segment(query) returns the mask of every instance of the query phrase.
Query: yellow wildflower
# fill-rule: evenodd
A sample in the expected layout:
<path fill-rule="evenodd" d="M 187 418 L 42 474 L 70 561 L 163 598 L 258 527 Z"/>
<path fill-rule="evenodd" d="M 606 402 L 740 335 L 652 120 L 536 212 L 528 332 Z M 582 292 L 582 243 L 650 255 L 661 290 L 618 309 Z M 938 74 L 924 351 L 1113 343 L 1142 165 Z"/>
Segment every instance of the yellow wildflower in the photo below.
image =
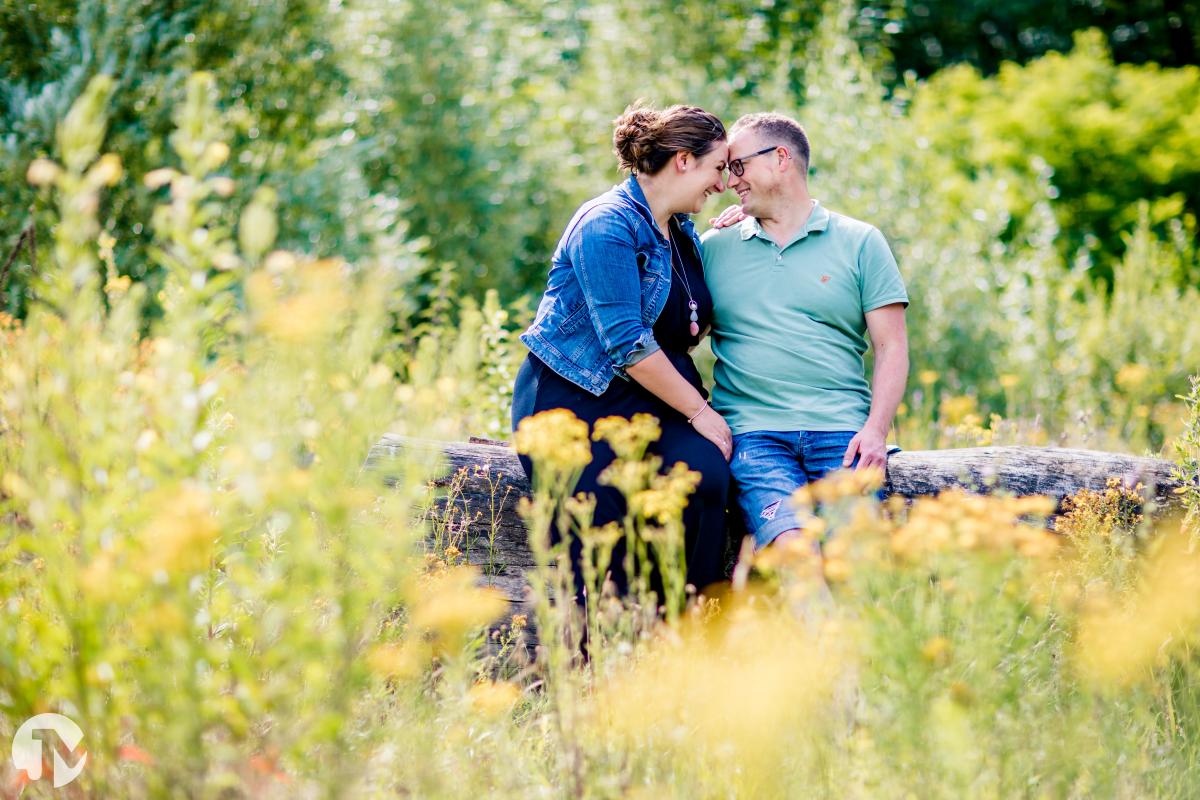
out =
<path fill-rule="evenodd" d="M 498 717 L 508 712 L 521 696 L 520 688 L 510 682 L 489 680 L 478 683 L 472 686 L 468 693 L 468 699 L 473 709 L 486 717 Z"/>
<path fill-rule="evenodd" d="M 1131 391 L 1141 387 L 1151 376 L 1151 369 L 1144 364 L 1132 363 L 1124 364 L 1118 371 L 1114 381 L 1122 390 Z"/>
<path fill-rule="evenodd" d="M 809 508 L 817 504 L 832 503 L 845 498 L 860 497 L 878 490 L 884 484 L 884 470 L 875 467 L 854 470 L 844 469 L 834 471 L 821 480 L 802 486 L 793 493 L 792 502 L 799 508 Z"/>
<path fill-rule="evenodd" d="M 612 549 L 625 533 L 617 522 L 613 521 L 599 527 L 590 525 L 582 526 L 579 531 L 579 535 L 584 544 L 603 550 Z"/>
<path fill-rule="evenodd" d="M 633 460 L 617 459 L 602 471 L 598 478 L 599 483 L 617 488 L 625 497 L 630 497 L 648 487 L 661 464 L 661 459 L 656 456 L 650 456 L 642 460 Z"/>
<path fill-rule="evenodd" d="M 410 622 L 414 629 L 428 633 L 439 652 L 453 655 L 460 651 L 469 633 L 497 619 L 507 607 L 507 601 L 497 589 L 476 586 L 480 574 L 476 568 L 468 566 L 454 566 L 426 576 L 418 584 L 411 593 Z"/>
<path fill-rule="evenodd" d="M 375 673 L 388 678 L 413 678 L 420 674 L 429 662 L 429 652 L 422 644 L 414 640 L 400 644 L 392 643 L 376 645 L 366 654 L 366 665 Z"/>
<path fill-rule="evenodd" d="M 936 636 L 927 641 L 922 647 L 921 652 L 922 657 L 928 662 L 937 666 L 944 666 L 949 663 L 951 647 L 949 640 L 941 636 Z"/>
<path fill-rule="evenodd" d="M 894 553 L 904 558 L 917 559 L 926 554 L 954 548 L 962 550 L 996 552 L 1014 552 L 1032 558 L 1044 557 L 1054 552 L 1058 544 L 1057 537 L 1039 524 L 1028 524 L 1024 519 L 1032 517 L 1040 521 L 1054 509 L 1054 500 L 1042 497 L 1013 498 L 971 495 L 960 490 L 951 490 L 932 498 L 922 498 L 914 503 L 905 522 L 891 534 L 891 545 Z"/>
<path fill-rule="evenodd" d="M 617 416 L 612 416 L 599 419 L 595 424 L 592 436 L 593 441 L 606 441 L 619 459 L 640 459 L 644 453 L 647 446 L 661 436 L 661 428 L 657 419 L 652 415 L 645 413 L 638 413 L 628 420 Z"/>
<path fill-rule="evenodd" d="M 43 158 L 39 158 L 32 161 L 28 168 L 26 176 L 28 182 L 35 186 L 45 186 L 54 183 L 62 173 L 61 167 L 54 161 Z"/>
<path fill-rule="evenodd" d="M 143 178 L 143 182 L 146 187 L 152 189 L 158 189 L 172 182 L 175 178 L 179 177 L 179 173 L 175 170 L 170 168 L 158 168 L 145 174 Z"/>
<path fill-rule="evenodd" d="M 850 563 L 847 559 L 839 557 L 827 558 L 823 562 L 824 576 L 830 582 L 843 582 L 849 579 L 852 571 Z"/>
<path fill-rule="evenodd" d="M 588 426 L 567 409 L 551 409 L 522 420 L 514 436 L 514 443 L 518 452 L 529 456 L 537 465 L 571 471 L 581 469 L 591 462 L 591 452 L 588 440 Z"/>
<path fill-rule="evenodd" d="M 969 415 L 973 415 L 976 410 L 976 399 L 969 395 L 946 397 L 941 401 L 939 409 L 942 420 L 949 425 L 957 425 L 964 422 Z"/>
<path fill-rule="evenodd" d="M 645 518 L 655 520 L 660 524 L 666 524 L 671 521 L 680 519 L 688 498 L 700 481 L 701 477 L 700 473 L 690 470 L 684 462 L 677 462 L 666 475 L 657 475 L 652 478 L 650 488 L 634 494 L 629 500 L 631 509 Z"/>
<path fill-rule="evenodd" d="M 192 572 L 208 567 L 220 529 L 209 507 L 207 495 L 199 489 L 189 487 L 155 504 L 163 509 L 146 527 L 142 536 L 144 551 L 140 564 L 142 571 L 150 575 L 160 571 L 173 572 Z"/>
<path fill-rule="evenodd" d="M 270 278 L 260 279 L 252 283 L 248 282 L 248 292 L 261 310 L 259 325 L 266 332 L 286 341 L 301 343 L 329 333 L 337 326 L 342 315 L 350 307 L 350 299 L 345 289 L 345 280 L 341 274 L 341 263 L 331 259 L 309 262 L 300 272 L 299 286 L 296 293 L 277 298 L 274 292 L 262 290 L 273 288 Z"/>
<path fill-rule="evenodd" d="M 1094 598 L 1082 619 L 1077 640 L 1076 660 L 1084 676 L 1097 684 L 1123 686 L 1148 677 L 1152 668 L 1168 657 L 1173 649 L 1200 638 L 1200 608 L 1194 600 L 1200 596 L 1200 552 L 1190 547 L 1188 536 L 1180 529 L 1163 536 L 1157 549 L 1149 559 L 1139 588 L 1128 597 L 1113 602 Z"/>
<path fill-rule="evenodd" d="M 950 684 L 949 689 L 950 697 L 952 701 L 960 706 L 965 707 L 970 706 L 975 700 L 975 694 L 968 684 L 961 681 L 955 681 Z"/>
<path fill-rule="evenodd" d="M 90 185 L 97 187 L 115 185 L 123 175 L 123 170 L 120 157 L 115 154 L 110 153 L 102 156 L 89 170 L 85 178 Z"/>

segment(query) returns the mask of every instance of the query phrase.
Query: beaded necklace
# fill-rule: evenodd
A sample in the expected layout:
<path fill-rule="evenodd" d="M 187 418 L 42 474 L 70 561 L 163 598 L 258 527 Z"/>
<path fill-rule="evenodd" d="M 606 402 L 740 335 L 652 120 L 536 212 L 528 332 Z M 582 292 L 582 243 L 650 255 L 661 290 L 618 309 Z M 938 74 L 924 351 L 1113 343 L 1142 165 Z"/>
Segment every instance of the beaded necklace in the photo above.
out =
<path fill-rule="evenodd" d="M 698 303 L 694 300 L 686 274 L 685 276 L 686 269 L 682 271 L 676 267 L 676 259 L 677 251 L 672 236 L 668 236 L 668 238 L 672 253 L 671 263 L 672 269 L 680 278 L 682 282 L 688 298 L 688 306 L 690 310 L 690 320 L 689 331 L 690 335 L 694 337 L 699 335 L 700 329 L 698 323 Z M 679 262 L 682 266 L 682 258 L 680 255 Z"/>

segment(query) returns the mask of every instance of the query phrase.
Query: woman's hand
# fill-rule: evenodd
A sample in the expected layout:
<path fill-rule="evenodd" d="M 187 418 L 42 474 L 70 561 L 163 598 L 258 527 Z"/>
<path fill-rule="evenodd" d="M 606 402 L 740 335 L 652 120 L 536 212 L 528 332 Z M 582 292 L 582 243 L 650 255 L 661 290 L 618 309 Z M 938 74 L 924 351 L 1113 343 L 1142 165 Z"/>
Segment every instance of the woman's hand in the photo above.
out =
<path fill-rule="evenodd" d="M 691 423 L 696 431 L 717 446 L 725 458 L 727 462 L 731 460 L 732 454 L 732 434 L 729 427 L 721 415 L 710 406 L 706 405 L 699 415 L 693 419 Z"/>
<path fill-rule="evenodd" d="M 731 205 L 724 210 L 718 217 L 709 219 L 709 222 L 713 227 L 718 229 L 731 226 L 744 220 L 747 216 L 740 205 Z"/>

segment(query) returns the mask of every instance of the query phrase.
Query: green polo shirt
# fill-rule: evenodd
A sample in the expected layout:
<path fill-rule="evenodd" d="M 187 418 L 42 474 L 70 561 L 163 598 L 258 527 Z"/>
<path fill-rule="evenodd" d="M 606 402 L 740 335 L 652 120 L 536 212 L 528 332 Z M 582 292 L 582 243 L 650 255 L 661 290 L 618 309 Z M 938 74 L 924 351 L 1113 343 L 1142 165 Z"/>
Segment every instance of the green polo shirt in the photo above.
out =
<path fill-rule="evenodd" d="M 869 415 L 870 391 L 863 360 L 867 347 L 865 313 L 888 304 L 909 302 L 895 259 L 883 235 L 874 226 L 825 209 L 816 200 L 805 229 L 780 248 L 751 217 L 732 227 L 709 231 L 702 237 L 705 277 L 714 301 L 712 345 L 716 358 L 712 403 L 737 434 L 751 431 L 860 430 Z"/>

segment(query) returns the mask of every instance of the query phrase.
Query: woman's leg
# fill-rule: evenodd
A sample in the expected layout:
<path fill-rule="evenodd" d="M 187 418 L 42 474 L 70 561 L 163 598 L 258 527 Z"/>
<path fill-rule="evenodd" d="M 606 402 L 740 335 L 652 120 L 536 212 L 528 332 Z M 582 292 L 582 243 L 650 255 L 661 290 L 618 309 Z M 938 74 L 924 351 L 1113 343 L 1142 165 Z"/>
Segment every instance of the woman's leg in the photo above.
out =
<path fill-rule="evenodd" d="M 583 471 L 571 494 L 583 493 L 595 495 L 596 505 L 593 517 L 593 525 L 599 527 L 611 521 L 621 522 L 626 514 L 626 503 L 622 494 L 613 487 L 599 484 L 598 475 L 612 462 L 614 455 L 608 445 L 602 442 L 592 443 L 592 461 Z M 577 535 L 571 535 L 568 544 L 568 552 L 574 579 L 576 599 L 579 604 L 584 604 L 583 553 L 582 542 Z M 625 544 L 622 538 L 614 548 L 608 573 L 619 595 L 625 594 L 628 588 L 628 581 L 624 570 Z M 560 543 L 563 534 L 552 521 L 549 533 L 551 545 Z M 527 456 L 519 455 L 519 459 L 528 477 L 533 481 L 533 464 Z"/>
<path fill-rule="evenodd" d="M 688 582 L 701 591 L 712 584 L 725 580 L 726 511 L 730 480 L 729 466 L 717 447 L 698 433 L 681 418 L 662 421 L 662 437 L 651 449 L 663 458 L 663 469 L 668 470 L 679 461 L 701 474 L 701 481 L 691 496 L 683 516 Z"/>

